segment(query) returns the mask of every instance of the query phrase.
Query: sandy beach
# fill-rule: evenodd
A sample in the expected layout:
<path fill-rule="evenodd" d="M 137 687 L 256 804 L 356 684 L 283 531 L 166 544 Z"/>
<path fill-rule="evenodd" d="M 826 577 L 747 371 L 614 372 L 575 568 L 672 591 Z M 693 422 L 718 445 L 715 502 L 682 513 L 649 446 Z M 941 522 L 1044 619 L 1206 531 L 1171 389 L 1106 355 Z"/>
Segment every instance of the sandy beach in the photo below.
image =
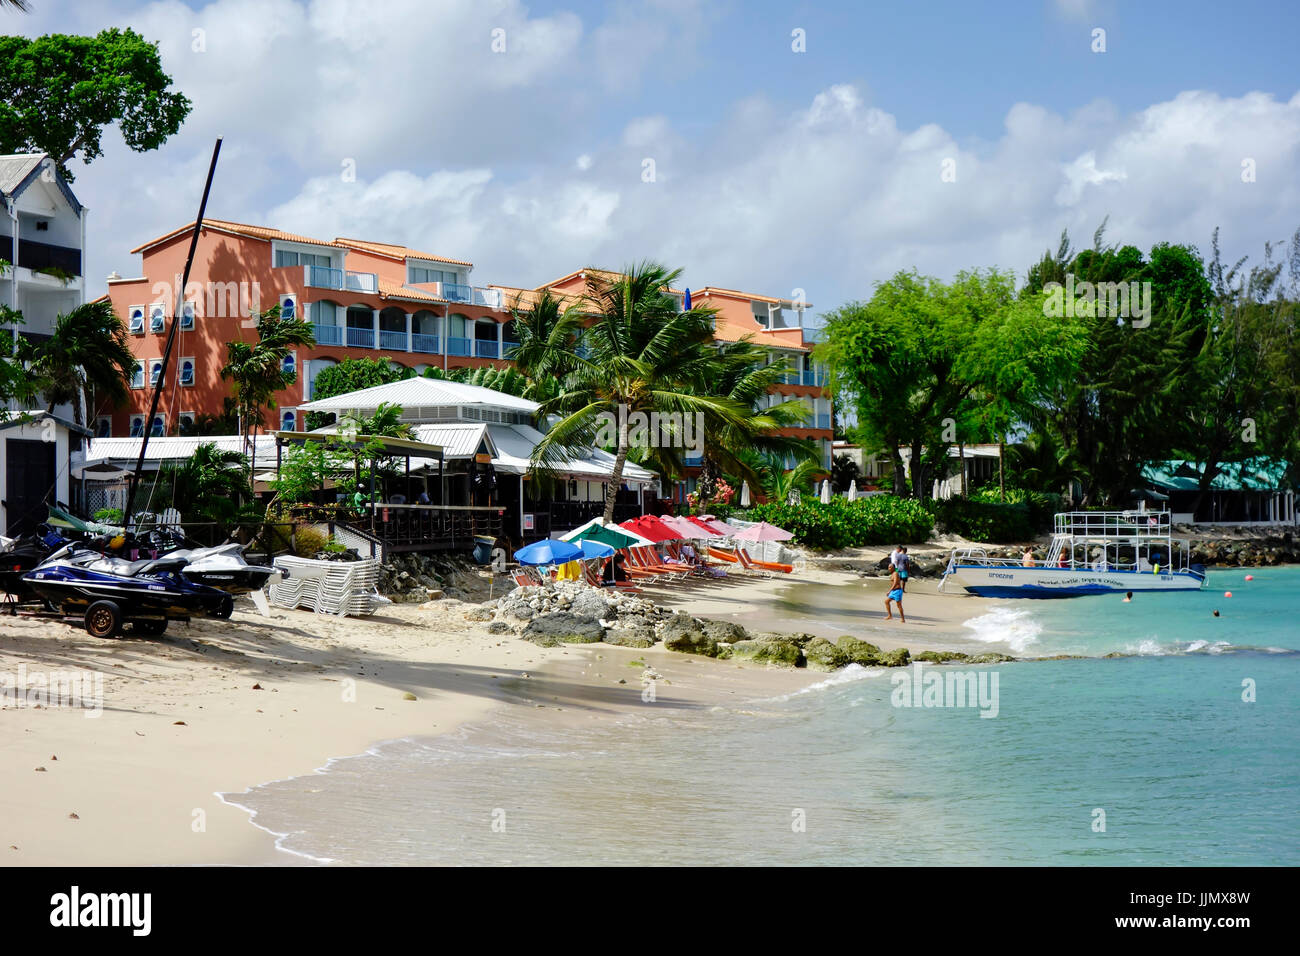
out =
<path fill-rule="evenodd" d="M 164 637 L 102 641 L 55 621 L 0 617 L 0 671 L 12 684 L 25 674 L 27 687 L 52 672 L 87 672 L 102 681 L 102 713 L 80 707 L 17 705 L 11 694 L 0 711 L 0 767 L 7 784 L 0 792 L 0 863 L 14 865 L 293 863 L 296 858 L 275 849 L 272 836 L 250 824 L 247 812 L 218 798 L 265 782 L 310 773 L 334 757 L 359 753 L 384 740 L 441 733 L 488 716 L 493 707 L 534 709 L 538 720 L 598 720 L 641 703 L 638 660 L 658 671 L 657 706 L 696 707 L 787 692 L 820 679 L 816 673 L 701 658 L 654 648 L 639 650 L 599 644 L 543 648 L 464 620 L 473 604 L 442 600 L 424 606 L 393 604 L 370 618 L 345 618 L 275 608 L 267 619 L 242 600 L 232 620 L 174 624 Z M 758 629 L 856 634 L 885 647 L 966 647 L 959 624 L 974 612 L 970 599 L 935 594 L 933 581 L 914 581 L 907 625 L 880 621 L 884 582 L 814 565 L 794 575 L 651 589 L 644 596 L 695 615 L 732 619 Z M 799 607 L 798 595 L 807 595 L 816 607 Z"/>
<path fill-rule="evenodd" d="M 443 733 L 496 707 L 533 707 L 541 718 L 593 719 L 640 702 L 640 683 L 621 659 L 646 661 L 662 675 L 657 702 L 669 706 L 702 706 L 726 696 L 775 694 L 817 679 L 807 672 L 772 670 L 669 653 L 658 647 L 642 651 L 599 645 L 540 648 L 509 635 L 493 635 L 462 618 L 471 605 L 443 601 L 433 610 L 395 604 L 369 619 L 343 619 L 275 608 L 268 620 L 242 601 L 232 622 L 203 621 L 174 625 L 164 637 L 100 641 L 64 624 L 26 618 L 0 618 L 0 675 L 26 676 L 28 686 L 51 672 L 86 671 L 102 678 L 102 713 L 76 707 L 17 706 L 11 698 L 0 712 L 0 770 L 7 782 L 0 794 L 0 862 L 11 865 L 76 865 L 294 862 L 240 810 L 215 795 L 313 771 L 332 757 L 362 752 L 380 740 Z"/>

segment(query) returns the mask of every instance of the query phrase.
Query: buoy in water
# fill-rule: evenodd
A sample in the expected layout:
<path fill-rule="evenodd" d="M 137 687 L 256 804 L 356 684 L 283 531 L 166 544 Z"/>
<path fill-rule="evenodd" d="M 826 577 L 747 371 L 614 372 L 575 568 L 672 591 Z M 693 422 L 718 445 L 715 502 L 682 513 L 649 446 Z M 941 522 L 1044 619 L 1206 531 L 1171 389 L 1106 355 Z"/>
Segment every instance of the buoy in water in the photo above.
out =
<path fill-rule="evenodd" d="M 1254 580 L 1254 576 L 1249 574 L 1247 575 L 1246 575 L 1244 580 L 1247 581 L 1252 581 Z"/>
<path fill-rule="evenodd" d="M 1233 596 L 1231 591 L 1225 591 L 1224 595 L 1226 599 L 1227 598 L 1231 598 Z"/>

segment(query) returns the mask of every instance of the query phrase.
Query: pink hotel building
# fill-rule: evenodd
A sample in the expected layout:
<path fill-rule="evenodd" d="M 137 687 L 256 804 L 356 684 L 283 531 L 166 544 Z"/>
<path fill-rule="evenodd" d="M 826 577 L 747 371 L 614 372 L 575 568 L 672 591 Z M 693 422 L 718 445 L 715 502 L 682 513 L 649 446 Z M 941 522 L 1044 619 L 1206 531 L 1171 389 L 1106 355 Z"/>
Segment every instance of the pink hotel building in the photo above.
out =
<path fill-rule="evenodd" d="M 391 244 L 344 238 L 323 241 L 270 228 L 207 218 L 201 231 L 171 366 L 152 428 L 153 435 L 184 433 L 199 415 L 220 415 L 230 387 L 220 376 L 229 340 L 252 340 L 257 333 L 246 321 L 251 311 L 279 302 L 283 311 L 313 324 L 317 344 L 290 357 L 298 381 L 277 396 L 277 408 L 265 424 L 267 428 L 301 429 L 298 406 L 309 399 L 319 371 L 348 358 L 383 357 L 421 373 L 428 367 L 506 366 L 514 337 L 509 307 L 546 288 L 561 296 L 579 296 L 585 289 L 586 272 L 577 271 L 533 289 L 471 284 L 472 263 Z M 192 231 L 192 222 L 134 248 L 142 257 L 141 275 L 135 278 L 110 277 L 108 297 L 127 325 L 138 362 L 129 403 L 92 423 L 97 437 L 143 435 L 152 383 L 158 375 L 173 291 L 178 286 Z M 773 390 L 772 402 L 796 396 L 810 408 L 808 425 L 788 432 L 817 442 L 824 466 L 830 466 L 831 410 L 822 370 L 813 365 L 803 323 L 805 303 L 708 286 L 692 292 L 693 302 L 718 308 L 717 340 L 733 341 L 750 334 L 792 367 L 784 383 Z"/>

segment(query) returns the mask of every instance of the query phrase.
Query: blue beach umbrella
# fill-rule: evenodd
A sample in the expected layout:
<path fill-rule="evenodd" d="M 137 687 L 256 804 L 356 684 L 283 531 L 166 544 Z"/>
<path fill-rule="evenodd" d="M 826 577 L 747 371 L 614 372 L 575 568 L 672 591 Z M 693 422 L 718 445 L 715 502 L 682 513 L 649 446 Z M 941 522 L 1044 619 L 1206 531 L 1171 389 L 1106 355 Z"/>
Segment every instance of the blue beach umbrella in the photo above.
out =
<path fill-rule="evenodd" d="M 607 544 L 600 541 L 587 538 L 584 538 L 577 542 L 581 549 L 583 559 L 601 559 L 611 557 L 614 553 L 614 548 Z"/>
<path fill-rule="evenodd" d="M 520 549 L 514 553 L 514 557 L 520 564 L 537 566 L 563 564 L 583 557 L 583 550 L 579 547 L 564 541 L 544 539 Z"/>

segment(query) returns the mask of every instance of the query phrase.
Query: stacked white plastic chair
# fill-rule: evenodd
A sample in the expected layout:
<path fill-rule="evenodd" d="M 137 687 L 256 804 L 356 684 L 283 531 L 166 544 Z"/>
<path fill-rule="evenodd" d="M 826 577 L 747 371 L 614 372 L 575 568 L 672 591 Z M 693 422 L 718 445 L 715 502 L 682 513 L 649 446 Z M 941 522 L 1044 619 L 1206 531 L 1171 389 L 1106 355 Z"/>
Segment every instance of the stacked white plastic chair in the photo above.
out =
<path fill-rule="evenodd" d="M 291 608 L 309 608 L 318 613 L 326 613 L 341 616 L 371 615 L 379 606 L 390 603 L 376 592 L 380 571 L 380 562 L 374 558 L 355 561 L 322 561 L 291 556 L 279 556 L 273 563 L 288 572 L 288 578 L 273 579 L 270 585 L 270 602 L 275 606 Z"/>

